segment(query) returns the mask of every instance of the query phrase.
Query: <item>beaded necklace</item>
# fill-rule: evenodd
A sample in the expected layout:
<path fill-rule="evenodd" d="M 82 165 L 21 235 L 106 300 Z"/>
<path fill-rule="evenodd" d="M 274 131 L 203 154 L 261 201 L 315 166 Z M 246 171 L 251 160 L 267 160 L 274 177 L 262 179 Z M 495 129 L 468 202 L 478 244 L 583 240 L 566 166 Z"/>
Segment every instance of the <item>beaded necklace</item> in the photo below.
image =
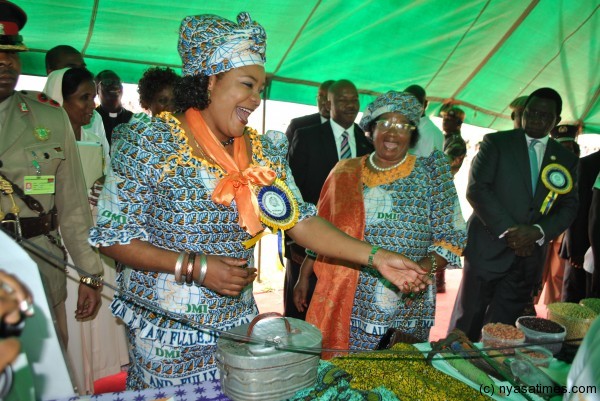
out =
<path fill-rule="evenodd" d="M 402 160 L 401 160 L 397 163 L 391 166 L 383 168 L 384 167 L 380 167 L 375 164 L 374 159 L 375 152 L 374 152 L 370 154 L 369 159 L 370 164 L 376 171 L 380 172 L 384 172 L 392 170 L 398 167 L 403 164 L 406 160 L 407 154 L 409 153 L 406 153 Z"/>
<path fill-rule="evenodd" d="M 410 175 L 415 165 L 416 156 L 407 154 L 405 163 L 400 163 L 396 168 L 383 171 L 378 171 L 374 168 L 370 166 L 369 157 L 364 155 L 362 164 L 363 162 L 362 180 L 364 185 L 371 188 L 382 185 L 385 185 L 397 180 L 404 178 Z"/>
<path fill-rule="evenodd" d="M 220 141 L 223 146 L 227 146 L 233 144 L 235 138 L 234 137 L 230 137 L 228 140 L 224 141 Z"/>

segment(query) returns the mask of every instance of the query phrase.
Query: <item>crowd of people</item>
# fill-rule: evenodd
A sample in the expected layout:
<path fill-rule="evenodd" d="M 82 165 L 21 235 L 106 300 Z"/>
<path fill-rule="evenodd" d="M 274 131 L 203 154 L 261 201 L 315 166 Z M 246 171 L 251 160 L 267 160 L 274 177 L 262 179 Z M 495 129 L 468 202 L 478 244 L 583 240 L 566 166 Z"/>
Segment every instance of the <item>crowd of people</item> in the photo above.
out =
<path fill-rule="evenodd" d="M 37 244 L 44 252 L 30 252 L 40 269 L 62 342 L 67 345 L 65 267 L 43 254 L 51 254 L 63 261 L 67 252 L 80 270 L 76 319 L 93 319 L 99 309 L 104 269 L 99 252 L 118 263 L 118 291 L 108 308 L 124 323 L 129 347 L 128 389 L 141 389 L 217 378 L 216 333 L 198 326 L 224 331 L 250 322 L 259 312 L 251 290 L 257 273 L 252 250 L 266 228 L 286 233 L 285 316 L 309 321 L 323 332 L 324 359 L 349 350 L 375 350 L 390 328 L 425 343 L 435 319 L 436 294 L 444 291 L 444 269 L 465 266 L 449 329 L 462 329 L 472 341 L 479 341 L 483 324 L 494 322 L 513 324 L 517 318 L 529 313 L 543 282 L 558 289 L 557 277 L 564 274 L 564 285 L 553 299 L 579 300 L 584 297 L 599 297 L 598 273 L 583 272 L 583 256 L 589 247 L 598 255 L 598 152 L 578 161 L 576 131 L 560 126 L 562 97 L 551 88 L 540 88 L 510 104 L 515 129 L 485 135 L 471 166 L 466 194 L 474 212 L 465 224 L 453 178 L 462 167 L 468 149 L 460 131 L 467 113 L 451 103 L 441 109 L 443 133 L 425 115 L 428 104 L 425 90 L 415 83 L 400 91 L 390 90 L 367 105 L 359 124 L 355 123 L 360 107 L 356 84 L 346 79 L 324 81 L 318 89 L 316 114 L 292 119 L 286 133 L 271 131 L 261 134 L 247 126 L 249 115 L 259 107 L 265 83 L 266 34 L 262 26 L 243 11 L 234 22 L 215 15 L 189 15 L 181 23 L 177 48 L 182 60 L 182 77 L 169 68 L 150 67 L 139 80 L 140 105 L 149 113 L 134 114 L 121 105 L 123 85 L 117 72 L 105 70 L 95 74 L 87 70 L 81 53 L 69 45 L 57 45 L 46 54 L 47 83 L 43 93 L 14 90 L 20 71 L 19 53 L 28 50 L 18 32 L 27 21 L 26 13 L 11 2 L 1 1 L 2 20 L 11 21 L 0 35 L 0 178 L 6 183 L 0 205 L 4 208 L 10 192 L 13 206 L 3 219 L 3 229 Z M 95 143 L 99 165 L 93 168 L 81 149 L 85 141 Z M 0 271 L 0 282 L 13 282 Z"/>

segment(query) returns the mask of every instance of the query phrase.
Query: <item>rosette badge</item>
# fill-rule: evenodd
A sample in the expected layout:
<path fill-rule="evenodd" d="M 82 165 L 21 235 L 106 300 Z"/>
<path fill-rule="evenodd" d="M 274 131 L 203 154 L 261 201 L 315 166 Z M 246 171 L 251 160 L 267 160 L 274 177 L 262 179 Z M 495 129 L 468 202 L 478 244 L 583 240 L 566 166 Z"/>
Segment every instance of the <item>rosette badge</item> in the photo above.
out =
<path fill-rule="evenodd" d="M 297 223 L 299 216 L 299 209 L 298 204 L 293 194 L 282 179 L 275 179 L 272 185 L 260 187 L 256 190 L 257 201 L 260 212 L 260 220 L 271 229 L 273 234 L 277 234 L 278 240 L 279 268 L 283 271 L 284 230 L 290 229 Z M 264 236 L 271 233 L 269 230 L 265 230 L 243 244 L 248 248 L 256 243 Z"/>
<path fill-rule="evenodd" d="M 276 179 L 273 185 L 261 187 L 258 191 L 257 196 L 259 206 L 261 213 L 261 220 L 270 227 L 275 230 L 286 230 L 293 227 L 297 221 L 299 213 L 297 203 L 289 188 L 280 179 Z"/>
<path fill-rule="evenodd" d="M 568 170 L 563 166 L 556 163 L 551 163 L 542 170 L 541 177 L 542 182 L 549 191 L 549 192 L 544 201 L 540 210 L 541 214 L 547 214 L 550 210 L 558 196 L 559 195 L 565 194 L 571 191 L 573 187 L 573 180 Z"/>

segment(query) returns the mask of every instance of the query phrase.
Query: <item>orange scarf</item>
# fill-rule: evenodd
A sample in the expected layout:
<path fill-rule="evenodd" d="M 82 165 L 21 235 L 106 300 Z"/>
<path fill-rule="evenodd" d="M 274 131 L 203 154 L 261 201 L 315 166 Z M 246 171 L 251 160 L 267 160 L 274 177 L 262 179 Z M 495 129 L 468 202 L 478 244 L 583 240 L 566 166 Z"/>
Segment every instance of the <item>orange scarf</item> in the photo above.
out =
<path fill-rule="evenodd" d="M 224 147 L 206 124 L 199 110 L 191 108 L 185 112 L 187 122 L 197 143 L 212 160 L 224 169 L 227 175 L 220 180 L 212 194 L 212 200 L 216 203 L 229 206 L 235 198 L 239 216 L 239 225 L 253 236 L 264 229 L 260 220 L 260 213 L 257 199 L 253 189 L 253 185 L 262 186 L 271 185 L 276 177 L 276 173 L 267 167 L 257 166 L 251 166 L 244 136 L 234 138 L 234 154 L 233 158 L 226 152 Z"/>
<path fill-rule="evenodd" d="M 359 280 L 360 266 L 327 257 L 319 256 L 314 266 L 314 271 L 317 277 L 317 283 L 306 316 L 306 321 L 316 326 L 323 333 L 322 348 L 343 349 L 349 349 L 351 317 L 356 289 Z M 362 183 L 362 169 L 366 156 L 359 158 L 347 159 L 339 162 L 330 173 L 324 184 L 318 203 L 318 215 L 327 220 L 350 236 L 363 240 L 366 223 Z M 336 353 L 322 353 L 322 359 L 330 359 Z"/>

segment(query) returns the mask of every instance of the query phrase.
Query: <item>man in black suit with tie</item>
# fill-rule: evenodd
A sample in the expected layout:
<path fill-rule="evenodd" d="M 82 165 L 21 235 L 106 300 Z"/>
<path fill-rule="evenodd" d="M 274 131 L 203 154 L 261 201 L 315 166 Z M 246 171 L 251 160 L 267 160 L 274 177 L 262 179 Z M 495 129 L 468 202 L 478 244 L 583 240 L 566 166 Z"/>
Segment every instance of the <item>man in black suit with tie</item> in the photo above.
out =
<path fill-rule="evenodd" d="M 288 154 L 288 158 L 294 179 L 305 201 L 317 204 L 322 187 L 330 171 L 340 159 L 363 156 L 373 151 L 372 145 L 358 125 L 354 123 L 359 110 L 359 101 L 357 89 L 353 83 L 347 80 L 338 80 L 329 87 L 328 95 L 329 107 L 331 119 L 319 125 L 299 129 L 294 134 Z M 292 243 L 291 255 L 287 255 L 286 276 L 284 286 L 284 316 L 304 319 L 306 312 L 299 312 L 296 308 L 293 301 L 293 289 L 298 277 L 300 266 L 305 256 L 304 249 Z M 309 303 L 317 279 L 312 275 L 310 283 L 310 288 L 306 299 Z"/>
<path fill-rule="evenodd" d="M 560 254 L 561 258 L 566 259 L 562 291 L 562 301 L 578 303 L 582 299 L 588 297 L 598 297 L 597 291 L 592 295 L 593 276 L 583 269 L 584 256 L 590 245 L 590 239 L 588 235 L 593 191 L 593 187 L 597 176 L 600 172 L 600 150 L 580 159 L 578 171 L 579 208 L 575 219 L 565 234 Z M 595 264 L 600 267 L 600 261 Z"/>
<path fill-rule="evenodd" d="M 527 99 L 522 118 L 523 129 L 488 134 L 484 138 L 479 151 L 472 163 L 467 190 L 467 198 L 473 208 L 473 214 L 469 220 L 467 245 L 464 252 L 465 262 L 463 276 L 448 331 L 457 328 L 465 332 L 472 341 L 478 341 L 484 324 L 491 322 L 513 324 L 531 302 L 532 296 L 540 284 L 548 241 L 563 232 L 575 218 L 578 202 L 576 183 L 577 157 L 547 135 L 560 119 L 562 101 L 559 94 L 551 88 L 542 88 L 533 92 Z"/>
<path fill-rule="evenodd" d="M 289 143 L 291 145 L 295 131 L 299 129 L 321 124 L 330 119 L 329 103 L 327 99 L 328 89 L 335 81 L 331 80 L 327 80 L 319 86 L 317 97 L 317 101 L 318 113 L 307 115 L 292 119 L 289 124 L 285 133 Z"/>

